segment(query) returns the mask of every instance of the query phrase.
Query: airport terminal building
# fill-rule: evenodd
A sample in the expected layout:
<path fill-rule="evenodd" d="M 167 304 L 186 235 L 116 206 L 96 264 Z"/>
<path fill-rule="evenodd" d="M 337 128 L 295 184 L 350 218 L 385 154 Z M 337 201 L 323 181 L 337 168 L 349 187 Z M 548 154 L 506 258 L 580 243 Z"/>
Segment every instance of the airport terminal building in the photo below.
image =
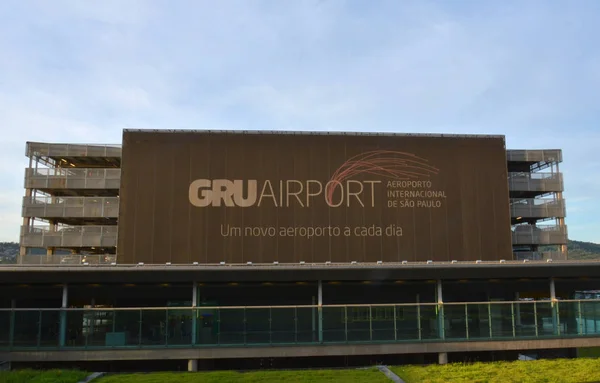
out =
<path fill-rule="evenodd" d="M 506 150 L 504 136 L 269 132 L 124 130 L 122 145 L 88 145 L 28 142 L 19 257 L 16 265 L 0 267 L 0 359 L 22 364 L 172 360 L 185 362 L 190 370 L 213 367 L 218 360 L 268 360 L 273 368 L 283 359 L 404 355 L 431 355 L 441 363 L 467 352 L 579 349 L 600 346 L 600 263 L 568 261 L 560 150 Z"/>

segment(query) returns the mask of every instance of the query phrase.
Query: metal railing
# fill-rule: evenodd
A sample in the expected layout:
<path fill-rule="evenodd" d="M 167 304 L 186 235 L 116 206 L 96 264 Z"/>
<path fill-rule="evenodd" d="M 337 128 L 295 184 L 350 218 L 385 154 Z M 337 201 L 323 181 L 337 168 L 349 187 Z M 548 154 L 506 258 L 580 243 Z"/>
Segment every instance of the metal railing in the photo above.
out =
<path fill-rule="evenodd" d="M 550 149 L 548 150 L 507 150 L 507 160 L 513 162 L 562 162 L 562 150 L 558 149 Z"/>
<path fill-rule="evenodd" d="M 563 199 L 541 198 L 532 198 L 528 199 L 510 199 L 511 215 L 513 217 L 543 218 L 550 217 L 565 217 L 566 215 L 565 201 Z"/>
<path fill-rule="evenodd" d="M 24 265 L 65 265 L 69 266 L 76 265 L 107 265 L 116 262 L 116 254 L 69 254 L 65 255 L 63 254 L 41 255 L 28 254 L 23 256 L 19 256 L 19 264 Z"/>
<path fill-rule="evenodd" d="M 600 300 L 570 300 L 565 301 L 530 301 L 443 303 L 299 306 L 202 307 L 42 309 L 0 309 L 0 349 L 8 350 L 105 349 L 127 348 L 204 347 L 235 346 L 247 347 L 267 345 L 364 344 L 499 340 L 600 337 Z"/>
<path fill-rule="evenodd" d="M 100 217 L 117 218 L 119 210 L 119 197 L 68 197 L 26 196 L 23 199 L 22 217 L 29 217 Z"/>
<path fill-rule="evenodd" d="M 526 225 L 518 225 L 513 228 L 512 237 L 512 241 L 513 245 L 530 244 L 550 245 L 557 244 L 566 244 L 568 237 L 567 225 Z"/>
<path fill-rule="evenodd" d="M 118 226 L 114 225 L 99 226 L 93 225 L 88 225 L 84 226 L 58 226 L 54 227 L 48 226 L 21 226 L 21 246 L 28 247 L 115 247 L 117 242 Z"/>
<path fill-rule="evenodd" d="M 117 158 L 121 157 L 121 145 L 106 145 L 84 144 L 62 144 L 48 143 L 28 142 L 26 149 L 26 156 L 49 157 L 58 157 L 62 156 L 67 157 L 112 157 Z"/>
<path fill-rule="evenodd" d="M 110 168 L 25 168 L 25 188 L 54 189 L 119 189 L 120 185 L 121 169 Z"/>
<path fill-rule="evenodd" d="M 515 260 L 519 261 L 528 260 L 533 261 L 562 260 L 566 260 L 566 256 L 565 253 L 558 251 L 539 251 L 535 252 L 531 251 L 517 251 L 513 253 L 513 255 Z"/>
<path fill-rule="evenodd" d="M 509 185 L 509 190 L 516 191 L 530 191 L 553 192 L 559 192 L 564 190 L 562 173 L 540 173 L 514 172 L 510 172 L 508 177 Z"/>

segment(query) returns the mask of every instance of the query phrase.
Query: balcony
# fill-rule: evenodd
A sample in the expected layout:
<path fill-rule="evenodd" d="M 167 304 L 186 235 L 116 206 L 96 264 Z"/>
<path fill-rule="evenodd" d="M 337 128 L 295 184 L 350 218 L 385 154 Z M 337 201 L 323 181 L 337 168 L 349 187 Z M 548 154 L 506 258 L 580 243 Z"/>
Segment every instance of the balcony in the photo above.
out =
<path fill-rule="evenodd" d="M 568 236 L 567 227 L 566 226 L 549 225 L 545 226 L 539 225 L 518 225 L 514 227 L 512 234 L 512 245 L 558 245 L 567 243 Z"/>
<path fill-rule="evenodd" d="M 119 197 L 50 197 L 30 196 L 23 199 L 22 217 L 57 218 L 118 218 L 119 206 Z"/>
<path fill-rule="evenodd" d="M 553 149 L 549 150 L 507 150 L 507 160 L 510 162 L 525 162 L 532 163 L 542 162 L 547 163 L 558 162 L 562 162 L 562 151 L 559 149 Z"/>
<path fill-rule="evenodd" d="M 109 168 L 102 168 L 98 169 L 94 168 L 27 168 L 25 175 L 25 188 L 48 189 L 119 189 L 120 185 L 120 181 L 121 169 Z"/>
<path fill-rule="evenodd" d="M 31 142 L 27 142 L 26 155 L 38 157 L 102 157 L 121 158 L 121 145 L 97 145 L 75 144 L 58 144 Z"/>
<path fill-rule="evenodd" d="M 562 218 L 566 216 L 565 201 L 561 199 L 543 198 L 537 198 L 517 199 L 513 198 L 511 201 L 511 217 L 516 218 L 516 217 L 531 218 L 549 218 L 553 217 Z"/>
<path fill-rule="evenodd" d="M 510 191 L 533 192 L 560 192 L 564 190 L 562 173 L 529 173 L 525 172 L 519 173 L 510 172 L 508 178 Z"/>
<path fill-rule="evenodd" d="M 21 229 L 21 246 L 28 247 L 36 247 L 51 248 L 55 247 L 62 248 L 87 247 L 115 247 L 117 244 L 117 238 L 118 226 L 114 225 L 106 226 L 100 226 L 89 225 L 85 226 L 71 226 L 61 227 L 39 226 L 35 227 L 29 226 L 23 226 Z"/>

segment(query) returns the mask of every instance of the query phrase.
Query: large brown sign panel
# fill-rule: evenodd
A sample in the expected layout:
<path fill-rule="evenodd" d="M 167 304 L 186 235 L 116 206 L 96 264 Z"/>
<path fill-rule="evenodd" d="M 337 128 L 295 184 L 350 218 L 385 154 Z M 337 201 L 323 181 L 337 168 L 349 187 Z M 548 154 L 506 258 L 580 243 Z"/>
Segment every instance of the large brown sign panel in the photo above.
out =
<path fill-rule="evenodd" d="M 512 259 L 505 144 L 503 137 L 398 135 L 309 134 L 264 133 L 124 131 L 120 203 L 118 263 L 247 263 L 279 263 L 368 262 L 496 260 Z"/>

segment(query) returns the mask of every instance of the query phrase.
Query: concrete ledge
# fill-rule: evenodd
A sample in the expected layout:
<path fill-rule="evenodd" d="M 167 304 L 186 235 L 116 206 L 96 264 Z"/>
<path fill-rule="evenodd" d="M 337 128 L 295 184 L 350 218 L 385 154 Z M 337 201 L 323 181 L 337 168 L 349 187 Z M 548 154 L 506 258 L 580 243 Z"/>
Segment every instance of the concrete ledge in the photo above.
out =
<path fill-rule="evenodd" d="M 0 360 L 15 362 L 91 361 L 132 360 L 158 360 L 162 359 L 175 360 L 206 359 L 237 358 L 256 358 L 334 356 L 436 353 L 445 352 L 465 352 L 567 348 L 590 347 L 600 347 L 600 337 L 582 338 L 519 340 L 445 342 L 417 343 L 402 343 L 350 345 L 344 344 L 281 346 L 223 347 L 134 349 L 74 350 L 52 351 L 0 351 Z"/>
<path fill-rule="evenodd" d="M 480 264 L 465 262 L 456 264 L 437 262 L 433 264 L 417 263 L 403 265 L 399 263 L 386 263 L 379 265 L 369 263 L 353 265 L 347 264 L 327 265 L 323 264 L 295 265 L 260 265 L 246 266 L 182 265 L 106 266 L 102 265 L 94 266 L 18 265 L 4 266 L 0 267 L 0 277 L 4 284 L 51 283 L 63 283 L 67 281 L 72 284 L 83 283 L 121 283 L 125 280 L 129 283 L 192 283 L 195 279 L 207 282 L 238 281 L 274 282 L 332 280 L 344 281 L 371 280 L 488 279 L 486 278 L 505 279 L 508 274 L 511 278 L 600 278 L 600 261 L 557 261 L 550 263 L 540 261 L 507 263 L 489 262 Z"/>

